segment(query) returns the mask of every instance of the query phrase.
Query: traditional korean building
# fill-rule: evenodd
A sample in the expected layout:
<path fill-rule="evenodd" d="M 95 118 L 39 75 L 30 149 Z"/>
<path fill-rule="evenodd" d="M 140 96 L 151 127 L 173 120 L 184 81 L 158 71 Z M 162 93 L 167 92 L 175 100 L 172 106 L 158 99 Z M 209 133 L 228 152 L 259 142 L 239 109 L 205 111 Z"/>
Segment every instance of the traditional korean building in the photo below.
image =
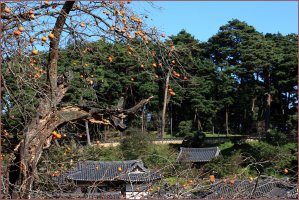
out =
<path fill-rule="evenodd" d="M 214 184 L 211 185 L 211 193 L 204 198 L 206 199 L 222 199 L 220 198 L 229 199 L 246 199 L 255 198 L 284 199 L 298 199 L 298 189 L 297 185 L 288 181 L 281 179 L 274 179 L 272 176 L 267 178 L 262 178 L 258 180 L 256 179 L 252 181 L 244 180 L 236 180 L 232 183 L 227 181 L 216 180 Z"/>
<path fill-rule="evenodd" d="M 143 162 L 140 160 L 130 160 L 128 161 L 79 161 L 76 166 L 76 167 L 56 178 L 57 181 L 61 183 L 72 182 L 76 185 L 77 188 L 76 193 L 82 193 L 89 197 L 105 197 L 109 194 L 113 194 L 112 198 L 119 198 L 138 199 L 146 197 L 148 194 L 148 190 L 151 185 L 153 181 L 161 179 L 162 175 L 158 173 L 152 172 L 145 168 Z"/>
<path fill-rule="evenodd" d="M 201 165 L 200 164 L 208 162 L 212 159 L 218 156 L 220 152 L 220 149 L 217 147 L 199 148 L 189 148 L 181 147 L 180 152 L 177 158 L 177 162 L 181 162 L 188 163 L 192 164 L 193 167 L 197 167 Z"/>

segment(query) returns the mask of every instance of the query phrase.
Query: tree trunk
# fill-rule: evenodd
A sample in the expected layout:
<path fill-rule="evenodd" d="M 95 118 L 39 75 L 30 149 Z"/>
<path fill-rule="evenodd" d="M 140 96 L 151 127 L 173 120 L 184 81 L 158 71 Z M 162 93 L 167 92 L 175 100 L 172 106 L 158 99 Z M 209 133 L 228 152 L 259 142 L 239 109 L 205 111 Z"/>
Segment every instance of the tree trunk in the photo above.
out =
<path fill-rule="evenodd" d="M 23 131 L 24 137 L 19 144 L 15 151 L 19 151 L 19 156 L 15 156 L 21 160 L 14 160 L 19 167 L 19 178 L 15 189 L 19 190 L 19 198 L 30 198 L 30 193 L 32 190 L 34 180 L 37 175 L 36 167 L 41 155 L 44 144 L 51 136 L 52 130 L 57 127 L 59 120 L 56 114 L 56 107 L 63 97 L 68 88 L 64 84 L 57 86 L 57 70 L 58 50 L 61 33 L 67 17 L 73 6 L 76 1 L 66 1 L 57 19 L 52 32 L 55 36 L 55 39 L 51 40 L 49 51 L 49 61 L 47 73 L 47 81 L 50 86 L 50 99 L 46 98 L 40 100 L 36 116 Z"/>
<path fill-rule="evenodd" d="M 163 108 L 162 115 L 161 130 L 161 138 L 165 137 L 164 136 L 165 126 L 165 120 L 167 103 L 168 92 L 169 82 L 170 74 L 170 70 L 169 70 L 166 77 L 165 90 L 164 95 L 164 99 Z"/>
<path fill-rule="evenodd" d="M 255 114 L 255 105 L 256 97 L 255 97 L 253 98 L 252 99 L 252 103 L 251 110 L 254 116 Z"/>
<path fill-rule="evenodd" d="M 173 123 L 172 110 L 173 112 L 172 108 L 172 104 L 171 105 L 170 119 L 170 131 L 171 137 L 173 134 Z"/>
<path fill-rule="evenodd" d="M 36 117 L 32 119 L 31 123 L 24 129 L 24 137 L 19 144 L 15 149 L 17 159 L 13 162 L 19 167 L 19 176 L 16 185 L 18 185 L 14 189 L 19 191 L 18 198 L 30 198 L 30 193 L 32 190 L 34 180 L 37 176 L 37 172 L 36 167 L 41 155 L 44 146 L 46 142 L 52 139 L 51 132 L 62 122 L 57 115 L 58 112 L 53 108 L 51 100 L 47 99 L 42 99 L 39 104 L 40 105 L 37 109 L 37 113 Z M 56 89 L 56 102 L 60 102 L 68 88 L 61 85 Z"/>
<path fill-rule="evenodd" d="M 143 135 L 144 133 L 144 109 L 145 111 L 144 107 L 142 110 L 141 121 L 141 129 Z"/>
<path fill-rule="evenodd" d="M 265 87 L 265 111 L 264 115 L 265 123 L 265 130 L 266 138 L 269 142 L 270 138 L 270 110 L 271 102 L 270 85 L 270 73 L 268 69 L 266 69 L 264 70 L 265 80 L 264 79 Z"/>
<path fill-rule="evenodd" d="M 197 127 L 198 131 L 202 132 L 203 130 L 201 122 L 198 116 L 197 123 Z"/>
<path fill-rule="evenodd" d="M 49 61 L 47 75 L 47 80 L 50 86 L 51 95 L 51 106 L 55 108 L 57 104 L 56 100 L 57 80 L 58 76 L 57 75 L 57 71 L 58 51 L 60 39 L 60 38 L 63 28 L 64 25 L 68 15 L 72 8 L 75 2 L 76 1 L 66 1 L 57 19 L 54 27 L 52 32 L 55 36 L 55 39 L 51 40 L 49 50 Z"/>
<path fill-rule="evenodd" d="M 227 137 L 229 133 L 228 117 L 228 106 L 226 106 L 225 120 L 226 134 Z"/>
<path fill-rule="evenodd" d="M 90 145 L 91 145 L 90 136 L 89 129 L 88 120 L 85 120 L 85 124 L 87 139 L 87 144 Z"/>

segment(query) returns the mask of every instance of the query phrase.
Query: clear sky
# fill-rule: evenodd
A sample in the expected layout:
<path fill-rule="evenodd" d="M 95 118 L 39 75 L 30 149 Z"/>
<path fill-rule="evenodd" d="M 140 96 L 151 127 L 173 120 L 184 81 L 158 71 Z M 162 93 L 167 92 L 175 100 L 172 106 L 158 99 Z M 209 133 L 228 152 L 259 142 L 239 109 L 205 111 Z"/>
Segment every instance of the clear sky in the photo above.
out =
<path fill-rule="evenodd" d="M 205 41 L 213 35 L 216 34 L 220 26 L 226 24 L 229 20 L 236 19 L 247 22 L 250 25 L 254 26 L 257 31 L 264 33 L 275 33 L 279 32 L 285 35 L 291 33 L 298 33 L 298 1 L 278 1 L 272 1 L 268 2 L 264 1 L 243 1 L 231 2 L 233 1 L 221 2 L 193 1 L 157 1 L 153 2 L 154 6 L 159 8 L 154 8 L 147 2 L 135 2 L 131 5 L 136 9 L 136 6 L 141 13 L 144 8 L 150 13 L 148 24 L 156 26 L 159 30 L 164 31 L 168 35 L 175 35 L 182 29 L 184 29 L 201 41 Z"/>

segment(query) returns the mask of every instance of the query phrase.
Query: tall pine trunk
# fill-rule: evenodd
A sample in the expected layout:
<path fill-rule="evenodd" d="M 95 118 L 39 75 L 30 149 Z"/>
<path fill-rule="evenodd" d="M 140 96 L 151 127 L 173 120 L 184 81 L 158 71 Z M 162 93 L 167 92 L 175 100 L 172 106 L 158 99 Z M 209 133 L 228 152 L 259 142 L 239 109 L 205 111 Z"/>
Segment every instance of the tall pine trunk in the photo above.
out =
<path fill-rule="evenodd" d="M 228 136 L 229 132 L 228 118 L 229 110 L 228 112 L 228 107 L 226 104 L 225 117 L 225 122 L 226 132 L 226 136 Z"/>
<path fill-rule="evenodd" d="M 89 129 L 88 120 L 85 120 L 85 124 L 87 139 L 87 144 L 90 145 L 91 145 L 90 134 Z"/>
<path fill-rule="evenodd" d="M 167 104 L 168 90 L 169 85 L 170 73 L 170 69 L 167 74 L 165 85 L 164 99 L 163 106 L 162 116 L 161 129 L 161 138 L 165 137 L 164 136 L 165 129 L 166 113 Z"/>
<path fill-rule="evenodd" d="M 265 69 L 264 71 L 265 81 L 264 79 L 265 89 L 265 95 L 266 93 L 265 100 L 265 111 L 264 115 L 265 123 L 265 130 L 266 138 L 269 142 L 270 138 L 270 108 L 271 104 L 270 83 L 270 74 L 269 69 Z"/>

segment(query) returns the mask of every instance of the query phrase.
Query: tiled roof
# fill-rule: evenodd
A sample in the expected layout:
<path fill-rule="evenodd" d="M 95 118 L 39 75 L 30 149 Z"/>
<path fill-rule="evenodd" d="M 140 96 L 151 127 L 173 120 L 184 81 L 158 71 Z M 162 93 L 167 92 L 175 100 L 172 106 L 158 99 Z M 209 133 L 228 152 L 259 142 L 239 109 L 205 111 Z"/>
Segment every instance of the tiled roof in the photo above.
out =
<path fill-rule="evenodd" d="M 61 175 L 69 180 L 80 181 L 114 181 L 121 180 L 125 181 L 144 182 L 155 180 L 161 178 L 160 174 L 150 172 L 149 170 L 145 168 L 143 162 L 140 160 L 131 160 L 129 161 L 79 161 L 76 167 L 65 174 Z"/>
<path fill-rule="evenodd" d="M 290 185 L 282 182 L 283 181 L 275 180 L 265 179 L 263 180 L 259 180 L 256 189 L 254 190 L 256 182 L 254 181 L 251 182 L 247 180 L 237 180 L 232 184 L 228 183 L 220 182 L 213 184 L 211 190 L 213 192 L 205 197 L 207 199 L 214 199 L 223 198 L 227 199 L 236 198 L 259 198 L 263 197 L 274 198 L 287 198 L 298 197 L 298 192 L 296 197 L 294 193 L 296 187 L 294 185 Z"/>
<path fill-rule="evenodd" d="M 181 147 L 180 152 L 178 156 L 177 161 L 182 162 L 205 162 L 209 161 L 213 158 L 218 156 L 220 152 L 220 150 L 218 147 L 200 148 L 187 148 Z"/>

